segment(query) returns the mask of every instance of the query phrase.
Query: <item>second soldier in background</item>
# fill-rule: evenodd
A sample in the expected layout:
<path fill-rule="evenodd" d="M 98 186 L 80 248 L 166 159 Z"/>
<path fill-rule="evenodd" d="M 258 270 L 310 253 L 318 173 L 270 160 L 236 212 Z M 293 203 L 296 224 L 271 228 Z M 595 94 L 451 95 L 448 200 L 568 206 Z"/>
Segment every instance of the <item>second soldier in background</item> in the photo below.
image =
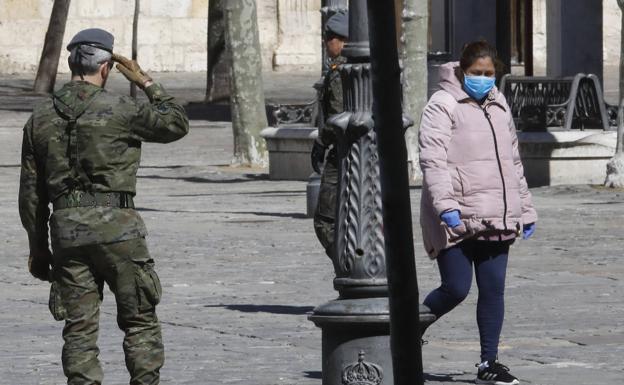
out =
<path fill-rule="evenodd" d="M 319 240 L 329 257 L 333 259 L 334 229 L 338 175 L 338 161 L 336 153 L 336 138 L 332 128 L 326 125 L 327 119 L 336 114 L 343 112 L 343 95 L 341 78 L 338 70 L 340 65 L 346 63 L 346 59 L 341 54 L 348 37 L 348 14 L 344 12 L 339 12 L 330 17 L 325 25 L 324 36 L 325 46 L 328 58 L 328 70 L 324 77 L 320 95 L 321 121 L 319 125 L 318 137 L 314 144 L 311 155 L 312 168 L 321 175 L 321 181 L 317 206 L 314 217 L 314 229 Z"/>

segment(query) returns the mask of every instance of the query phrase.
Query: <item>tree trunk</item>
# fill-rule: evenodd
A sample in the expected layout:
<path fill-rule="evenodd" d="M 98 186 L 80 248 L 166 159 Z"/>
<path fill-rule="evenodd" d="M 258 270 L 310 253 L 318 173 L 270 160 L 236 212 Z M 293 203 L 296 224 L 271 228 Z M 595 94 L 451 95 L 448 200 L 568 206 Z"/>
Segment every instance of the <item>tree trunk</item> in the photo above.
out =
<path fill-rule="evenodd" d="M 36 77 L 34 85 L 34 91 L 40 93 L 53 93 L 57 73 L 65 28 L 70 5 L 70 0 L 54 0 L 53 6 L 47 31 Z"/>
<path fill-rule="evenodd" d="M 620 102 L 618 110 L 618 126 L 616 148 L 616 152 L 613 158 L 607 163 L 607 174 L 604 186 L 618 188 L 624 188 L 624 0 L 617 0 L 619 6 L 622 12 L 621 20 L 622 20 L 621 42 L 620 73 L 620 81 L 619 86 Z"/>
<path fill-rule="evenodd" d="M 624 53 L 624 29 L 621 29 L 621 46 L 620 50 L 621 56 L 620 55 L 619 82 L 619 100 L 622 100 L 624 97 L 624 56 L 621 54 Z M 621 26 L 624 27 L 624 0 L 616 0 L 622 13 L 621 18 Z"/>
<path fill-rule="evenodd" d="M 231 57 L 225 48 L 225 25 L 223 4 L 225 0 L 210 0 L 208 10 L 208 26 L 207 49 L 207 81 L 205 102 L 211 102 L 229 98 Z"/>
<path fill-rule="evenodd" d="M 618 127 L 616 149 L 615 156 L 607 163 L 607 174 L 605 182 L 605 186 L 615 188 L 624 188 L 624 154 L 623 150 L 624 144 L 623 142 L 624 138 L 624 97 L 620 102 L 618 110 Z"/>
<path fill-rule="evenodd" d="M 404 112 L 414 121 L 414 125 L 407 129 L 405 136 L 408 154 L 410 178 L 410 184 L 422 184 L 422 175 L 419 165 L 418 142 L 418 133 L 422 111 L 427 102 L 427 83 L 428 79 L 427 62 L 428 40 L 428 0 L 404 0 L 403 21 L 403 35 L 404 39 L 403 52 L 403 72 L 404 76 L 403 93 Z"/>
<path fill-rule="evenodd" d="M 133 24 L 132 47 L 132 60 L 137 60 L 138 54 L 138 22 L 140 10 L 140 0 L 135 0 L 135 6 L 133 20 Z M 131 82 L 130 87 L 130 96 L 136 98 L 136 84 L 133 82 Z"/>
<path fill-rule="evenodd" d="M 230 98 L 234 139 L 234 156 L 233 163 L 238 165 L 259 166 L 266 166 L 268 155 L 264 139 L 260 137 L 260 131 L 268 125 L 266 115 L 262 76 L 262 65 L 255 0 L 225 0 L 225 33 L 226 48 L 232 57 Z"/>

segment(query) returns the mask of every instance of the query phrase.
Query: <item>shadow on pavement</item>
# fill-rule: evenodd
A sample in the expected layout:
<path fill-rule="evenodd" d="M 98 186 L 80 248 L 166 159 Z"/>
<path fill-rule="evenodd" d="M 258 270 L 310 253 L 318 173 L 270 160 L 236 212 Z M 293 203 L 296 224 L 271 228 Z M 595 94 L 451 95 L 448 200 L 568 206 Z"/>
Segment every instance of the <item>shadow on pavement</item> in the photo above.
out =
<path fill-rule="evenodd" d="M 228 100 L 209 103 L 203 102 L 190 102 L 184 105 L 185 110 L 187 113 L 189 120 L 200 120 L 224 122 L 231 122 L 231 108 Z M 276 119 L 273 112 L 276 108 L 276 106 L 272 104 L 266 104 L 265 108 L 268 124 L 270 126 L 276 125 Z"/>
<path fill-rule="evenodd" d="M 248 211 L 246 212 L 234 212 L 237 214 L 249 214 L 259 216 L 269 216 L 286 218 L 299 219 L 308 219 L 309 217 L 304 213 L 273 212 Z"/>
<path fill-rule="evenodd" d="M 220 307 L 230 310 L 238 311 L 248 313 L 256 313 L 261 312 L 266 313 L 288 315 L 304 315 L 312 311 L 315 307 L 311 306 L 301 306 L 279 305 L 264 305 L 242 304 L 232 304 L 230 305 L 221 304 L 217 305 L 205 305 L 205 307 L 215 308 Z M 308 372 L 312 374 L 317 372 Z"/>
<path fill-rule="evenodd" d="M 322 372 L 320 371 L 305 371 L 303 372 L 305 378 L 318 379 L 322 379 Z"/>
<path fill-rule="evenodd" d="M 624 201 L 609 201 L 607 202 L 589 202 L 581 203 L 581 205 L 607 205 L 616 204 L 620 204 L 624 203 Z"/>
<path fill-rule="evenodd" d="M 149 175 L 137 176 L 137 178 L 148 179 L 160 179 L 177 180 L 194 183 L 203 183 L 226 184 L 257 181 L 262 180 L 269 180 L 269 174 L 244 174 L 243 178 L 223 179 L 212 179 L 201 177 L 170 177 L 158 175 Z"/>
<path fill-rule="evenodd" d="M 426 382 L 432 382 L 455 383 L 463 383 L 474 384 L 474 380 L 459 379 L 455 379 L 452 375 L 424 373 L 423 377 Z"/>
<path fill-rule="evenodd" d="M 269 190 L 265 191 L 238 192 L 228 192 L 208 193 L 186 194 L 169 194 L 168 197 L 190 197 L 213 196 L 220 196 L 227 195 L 225 196 L 236 195 L 246 195 L 268 197 L 298 196 L 306 193 L 306 190 Z M 17 164 L 11 167 L 20 167 Z M 3 167 L 1 164 L 0 168 Z"/>
<path fill-rule="evenodd" d="M 143 212 L 160 212 L 179 213 L 202 214 L 239 214 L 261 216 L 284 218 L 301 219 L 310 219 L 306 214 L 302 213 L 274 212 L 270 212 L 238 211 L 211 211 L 189 210 L 165 210 L 152 208 L 140 207 L 136 207 L 136 211 Z M 247 222 L 250 220 L 244 219 L 238 219 L 234 218 L 226 222 Z"/>

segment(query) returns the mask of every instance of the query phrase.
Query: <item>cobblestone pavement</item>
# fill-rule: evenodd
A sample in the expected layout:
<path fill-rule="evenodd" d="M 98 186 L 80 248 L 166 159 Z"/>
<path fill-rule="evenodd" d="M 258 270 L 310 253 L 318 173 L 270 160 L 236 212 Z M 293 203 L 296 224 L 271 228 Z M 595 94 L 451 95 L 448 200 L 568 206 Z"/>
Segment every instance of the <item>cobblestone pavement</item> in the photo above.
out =
<path fill-rule="evenodd" d="M 305 217 L 305 183 L 268 181 L 266 170 L 229 168 L 228 164 L 233 146 L 229 124 L 193 120 L 190 136 L 171 145 L 145 145 L 136 202 L 150 230 L 148 242 L 164 287 L 164 299 L 158 309 L 163 326 L 167 358 L 162 372 L 163 384 L 189 384 L 321 385 L 321 332 L 307 318 L 307 313 L 315 306 L 335 297 L 332 266 L 315 239 L 311 220 Z M 624 193 L 584 185 L 533 189 L 540 218 L 535 238 L 513 246 L 508 273 L 506 315 L 500 357 L 525 384 L 620 384 L 624 375 L 624 304 L 624 270 L 621 232 L 624 213 Z M 0 111 L 0 224 L 4 233 L 0 262 L 0 385 L 64 384 L 60 363 L 61 323 L 55 322 L 47 310 L 48 285 L 31 279 L 26 268 L 27 242 L 17 214 L 18 167 L 22 126 L 29 115 L 23 112 Z M 465 302 L 429 329 L 423 353 L 427 384 L 472 383 L 479 349 L 475 317 L 476 289 Z M 101 322 L 100 345 L 106 384 L 127 384 L 121 344 L 123 334 L 116 328 L 114 301 L 106 290 Z M 436 265 L 425 257 L 420 238 L 417 215 L 420 190 L 412 189 L 412 195 L 418 277 L 422 297 L 439 283 Z"/>
<path fill-rule="evenodd" d="M 315 96 L 313 85 L 320 77 L 320 72 L 304 72 L 300 73 L 286 72 L 268 72 L 263 74 L 264 91 L 267 104 L 287 101 L 292 102 L 307 102 L 313 100 Z M 0 110 L 31 111 L 34 104 L 44 96 L 32 92 L 34 81 L 34 74 L 20 74 L 18 75 L 0 75 Z M 165 73 L 152 73 L 153 78 L 164 86 L 166 90 L 183 102 L 199 102 L 204 100 L 205 94 L 206 77 L 205 73 L 187 73 L 165 72 Z M 106 88 L 127 94 L 129 90 L 129 82 L 115 69 L 107 82 Z M 59 74 L 56 83 L 56 89 L 60 88 L 70 78 L 68 74 Z M 143 93 L 138 89 L 138 97 L 144 98 Z"/>

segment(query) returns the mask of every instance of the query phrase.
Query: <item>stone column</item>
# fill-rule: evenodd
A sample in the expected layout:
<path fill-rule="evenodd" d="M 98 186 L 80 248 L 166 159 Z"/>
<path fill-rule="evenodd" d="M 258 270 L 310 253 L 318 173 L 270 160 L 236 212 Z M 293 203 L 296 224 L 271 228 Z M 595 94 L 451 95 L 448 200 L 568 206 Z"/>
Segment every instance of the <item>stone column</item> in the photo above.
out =
<path fill-rule="evenodd" d="M 533 18 L 533 46 L 534 76 L 545 76 L 546 72 L 547 52 L 548 52 L 547 45 L 546 9 L 547 0 L 533 0 L 533 10 L 532 14 Z"/>
<path fill-rule="evenodd" d="M 547 8 L 547 76 L 572 76 L 578 73 L 596 74 L 602 80 L 603 72 L 603 2 L 595 0 L 548 0 L 546 4 Z"/>
<path fill-rule="evenodd" d="M 318 43 L 318 35 L 309 33 L 312 31 L 320 31 L 320 21 L 318 17 L 318 11 L 320 8 L 320 0 L 278 0 L 278 38 L 279 44 L 274 54 L 273 63 L 276 69 L 295 69 L 304 67 L 310 68 L 319 62 L 320 53 Z"/>

